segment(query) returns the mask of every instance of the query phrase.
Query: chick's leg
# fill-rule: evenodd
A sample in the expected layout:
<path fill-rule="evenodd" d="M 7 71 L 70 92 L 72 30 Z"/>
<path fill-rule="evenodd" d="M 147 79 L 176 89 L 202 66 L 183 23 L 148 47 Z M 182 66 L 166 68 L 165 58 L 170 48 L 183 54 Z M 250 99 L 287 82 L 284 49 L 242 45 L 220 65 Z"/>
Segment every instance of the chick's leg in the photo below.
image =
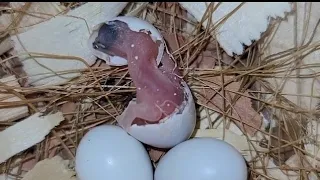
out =
<path fill-rule="evenodd" d="M 162 115 L 162 113 L 159 108 L 142 103 L 137 104 L 130 102 L 128 106 L 125 110 L 121 115 L 117 117 L 117 121 L 122 128 L 126 130 L 130 127 L 135 119 L 138 118 L 142 119 L 146 121 L 153 122 L 159 121 Z"/>

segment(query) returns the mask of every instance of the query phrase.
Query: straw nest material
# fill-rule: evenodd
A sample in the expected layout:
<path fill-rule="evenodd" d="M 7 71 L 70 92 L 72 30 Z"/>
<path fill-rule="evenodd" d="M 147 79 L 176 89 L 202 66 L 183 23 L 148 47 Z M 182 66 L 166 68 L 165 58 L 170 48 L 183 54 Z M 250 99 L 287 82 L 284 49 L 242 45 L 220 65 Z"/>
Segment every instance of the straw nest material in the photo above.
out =
<path fill-rule="evenodd" d="M 319 50 L 319 44 L 307 44 L 302 48 L 295 48 L 266 57 L 264 55 L 265 48 L 272 37 L 272 31 L 277 28 L 278 21 L 274 20 L 260 40 L 247 47 L 244 54 L 240 56 L 230 57 L 221 49 L 215 39 L 210 35 L 210 31 L 214 31 L 217 25 L 211 24 L 204 28 L 183 10 L 178 3 L 129 3 L 122 13 L 136 16 L 150 22 L 162 32 L 168 45 L 193 93 L 197 104 L 198 116 L 199 121 L 194 136 L 209 136 L 224 139 L 238 149 L 248 161 L 250 179 L 281 179 L 292 176 L 296 179 L 307 179 L 310 174 L 316 178 L 319 171 L 317 153 L 312 153 L 306 147 L 318 148 L 317 135 L 310 135 L 309 123 L 317 123 L 319 111 L 304 108 L 288 100 L 285 95 L 300 97 L 304 95 L 311 98 L 312 94 L 288 94 L 282 93 L 281 88 L 273 85 L 266 78 L 282 78 L 282 84 L 293 79 L 301 82 L 302 75 L 290 74 L 284 75 L 282 73 L 318 65 L 310 64 L 298 65 L 296 58 L 303 58 L 301 54 L 310 53 Z M 0 165 L 0 172 L 19 179 L 38 162 L 58 154 L 64 159 L 74 160 L 76 149 L 83 135 L 91 128 L 105 123 L 116 124 L 115 117 L 119 115 L 135 95 L 135 88 L 132 83 L 126 67 L 110 67 L 100 60 L 91 66 L 76 71 L 82 74 L 65 83 L 41 87 L 25 86 L 27 77 L 14 53 L 11 49 L 1 55 L 0 75 L 2 79 L 15 77 L 18 81 L 1 82 L 1 91 L 5 96 L 16 97 L 13 101 L 0 101 L 0 109 L 21 108 L 13 112 L 19 114 L 9 119 L 0 121 L 0 132 L 5 129 L 38 112 L 46 114 L 62 111 L 65 120 L 57 126 L 39 143 L 15 155 Z M 2 5 L 1 17 L 4 24 L 1 34 L 2 40 L 8 33 L 12 34 L 28 31 L 31 27 L 32 22 L 37 17 L 36 23 L 49 19 L 56 13 L 61 15 L 82 4 L 71 3 L 50 3 L 34 8 L 36 3 L 11 3 L 11 7 L 6 5 Z M 161 156 L 166 153 L 147 147 L 155 166 Z M 319 72 L 307 75 L 316 79 Z M 40 56 L 56 56 L 60 55 L 34 54 Z M 69 73 L 65 71 L 59 73 L 64 74 Z M 72 162 L 68 166 L 73 167 Z"/>

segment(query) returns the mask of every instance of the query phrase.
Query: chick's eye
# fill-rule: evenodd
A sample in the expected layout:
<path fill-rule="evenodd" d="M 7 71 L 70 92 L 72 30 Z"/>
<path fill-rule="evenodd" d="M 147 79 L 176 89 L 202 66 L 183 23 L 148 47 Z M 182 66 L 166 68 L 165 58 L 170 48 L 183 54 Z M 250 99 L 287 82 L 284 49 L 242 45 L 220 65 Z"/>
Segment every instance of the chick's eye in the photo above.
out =
<path fill-rule="evenodd" d="M 100 48 L 99 47 L 97 44 L 93 44 L 93 48 L 96 49 Z"/>
<path fill-rule="evenodd" d="M 161 61 L 158 66 L 158 68 L 162 67 L 163 65 L 163 63 Z"/>
<path fill-rule="evenodd" d="M 100 48 L 105 49 L 106 47 L 102 44 L 98 42 L 94 42 L 93 45 L 94 50 L 95 49 L 99 49 Z"/>

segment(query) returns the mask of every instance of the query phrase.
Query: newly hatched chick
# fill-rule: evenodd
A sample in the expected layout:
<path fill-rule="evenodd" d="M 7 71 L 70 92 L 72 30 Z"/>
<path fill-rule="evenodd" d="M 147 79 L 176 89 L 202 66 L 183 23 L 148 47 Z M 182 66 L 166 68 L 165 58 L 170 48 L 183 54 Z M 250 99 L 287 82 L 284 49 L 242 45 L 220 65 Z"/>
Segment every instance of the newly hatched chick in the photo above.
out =
<path fill-rule="evenodd" d="M 103 24 L 99 30 L 98 35 L 93 43 L 93 48 L 107 54 L 121 57 L 128 60 L 128 65 L 129 73 L 137 90 L 137 104 L 129 104 L 126 113 L 123 113 L 117 120 L 120 126 L 125 129 L 129 128 L 133 124 L 141 124 L 158 123 L 160 120 L 174 112 L 174 110 L 180 106 L 184 100 L 184 92 L 181 83 L 181 79 L 178 75 L 178 69 L 170 58 L 168 54 L 164 54 L 159 67 L 156 62 L 159 49 L 159 42 L 153 40 L 150 35 L 151 32 L 145 30 L 140 32 L 132 31 L 125 22 L 115 20 L 107 24 Z"/>

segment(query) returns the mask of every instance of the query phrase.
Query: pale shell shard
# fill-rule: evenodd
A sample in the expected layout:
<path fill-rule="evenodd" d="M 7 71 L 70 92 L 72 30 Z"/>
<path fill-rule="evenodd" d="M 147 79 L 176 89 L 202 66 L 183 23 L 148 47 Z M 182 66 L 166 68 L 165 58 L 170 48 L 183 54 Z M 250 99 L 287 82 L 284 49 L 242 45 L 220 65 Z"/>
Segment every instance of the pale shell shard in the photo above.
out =
<path fill-rule="evenodd" d="M 12 39 L 14 42 L 16 50 L 23 65 L 24 70 L 28 76 L 28 84 L 36 86 L 57 84 L 64 83 L 80 75 L 80 73 L 75 70 L 87 68 L 86 64 L 71 57 L 67 59 L 52 58 L 46 57 L 29 58 L 28 52 L 67 56 L 73 56 L 81 58 L 89 65 L 93 65 L 97 58 L 92 54 L 86 43 L 90 35 L 90 30 L 93 26 L 102 21 L 117 16 L 123 9 L 126 6 L 127 2 L 109 2 L 99 3 L 89 2 L 73 10 L 69 11 L 66 15 L 53 17 L 49 20 L 36 25 L 31 29 L 23 33 L 13 36 Z M 67 73 L 66 71 L 72 71 Z"/>
<path fill-rule="evenodd" d="M 51 15 L 56 15 L 60 13 L 64 10 L 63 6 L 61 6 L 60 2 L 33 2 L 29 4 L 27 3 L 29 2 L 10 2 L 10 8 L 18 10 L 18 9 L 22 9 L 25 7 L 29 7 L 26 9 L 24 9 L 24 16 L 22 16 L 19 22 L 15 27 L 10 34 L 20 33 L 25 32 L 33 28 L 35 24 L 36 24 L 40 23 L 49 18 L 51 18 Z M 0 19 L 0 24 L 4 27 L 9 29 L 13 22 L 12 15 L 17 16 L 19 12 L 20 11 L 13 11 L 14 14 L 10 13 L 2 13 Z"/>
<path fill-rule="evenodd" d="M 51 180 L 49 179 L 69 180 L 76 180 L 75 176 L 75 172 L 68 168 L 68 166 L 70 162 L 67 160 L 63 160 L 60 156 L 56 156 L 50 159 L 45 159 L 37 163 L 34 168 L 25 175 L 22 179 L 23 180 L 41 180 L 46 179 Z"/>
<path fill-rule="evenodd" d="M 0 164 L 16 154 L 31 147 L 36 144 L 42 141 L 49 132 L 53 128 L 59 124 L 64 118 L 61 112 L 57 112 L 57 113 L 45 116 L 41 116 L 41 113 L 37 113 L 14 125 L 0 132 L 0 141 L 1 145 L 0 152 Z"/>
<path fill-rule="evenodd" d="M 28 106 L 16 106 L 18 107 L 4 108 L 0 108 L 0 122 L 7 122 L 14 121 L 21 118 L 28 116 L 29 114 Z M 0 83 L 2 83 L 8 86 L 13 87 L 20 87 L 20 85 L 18 81 L 14 75 L 6 77 L 0 79 Z M 21 101 L 21 98 L 13 94 L 4 93 L 0 93 L 0 102 L 4 103 L 5 102 L 10 102 Z"/>
<path fill-rule="evenodd" d="M 152 124 L 137 126 L 139 125 L 133 125 L 129 128 L 128 133 L 140 141 L 151 146 L 159 148 L 170 148 L 188 139 L 192 134 L 194 130 L 196 122 L 196 114 L 195 105 L 193 97 L 189 88 L 185 82 L 182 82 L 187 99 L 181 106 L 185 106 L 180 114 L 177 110 L 171 115 L 162 120 L 157 124 Z"/>
<path fill-rule="evenodd" d="M 88 40 L 88 45 L 93 54 L 99 58 L 106 61 L 107 64 L 114 66 L 120 66 L 127 65 L 127 60 L 121 57 L 117 56 L 111 56 L 102 52 L 95 50 L 92 46 L 92 44 L 97 36 L 98 36 L 98 32 L 102 24 L 111 22 L 117 20 L 121 21 L 126 23 L 132 31 L 141 32 L 139 31 L 146 30 L 151 32 L 150 36 L 153 40 L 154 41 L 160 41 L 159 49 L 156 61 L 159 66 L 161 59 L 162 59 L 165 48 L 165 43 L 163 38 L 159 31 L 151 24 L 146 21 L 143 20 L 135 17 L 127 16 L 118 16 L 106 22 L 101 23 L 94 27 L 94 29 Z"/>
<path fill-rule="evenodd" d="M 268 26 L 269 21 L 270 17 L 274 18 L 279 17 L 284 18 L 285 12 L 291 12 L 291 6 L 289 2 L 244 2 L 246 3 L 229 18 L 222 24 L 215 34 L 219 43 L 229 56 L 233 56 L 233 53 L 239 55 L 243 53 L 243 43 L 246 45 L 251 45 L 250 41 L 257 40 L 261 37 L 261 33 L 265 32 Z M 179 2 L 182 6 L 200 22 L 207 8 L 206 2 Z M 219 21 L 225 16 L 227 15 L 241 4 L 241 2 L 222 2 L 216 10 L 212 15 L 213 23 L 217 23 Z M 207 19 L 202 25 L 205 27 L 209 21 Z M 217 3 L 213 4 L 217 6 Z"/>
<path fill-rule="evenodd" d="M 278 27 L 274 29 L 270 38 L 266 39 L 266 44 L 268 43 L 263 54 L 263 58 L 283 52 L 295 47 L 295 41 L 297 41 L 297 47 L 300 48 L 301 56 L 302 57 L 298 62 L 306 68 L 295 68 L 290 71 L 290 76 L 299 76 L 305 77 L 303 79 L 298 77 L 290 78 L 288 77 L 288 73 L 280 71 L 270 77 L 265 77 L 264 80 L 268 81 L 273 88 L 278 88 L 282 83 L 281 92 L 284 97 L 304 109 L 311 110 L 315 108 L 319 102 L 318 100 L 320 95 L 320 88 L 319 77 L 316 73 L 320 72 L 320 68 L 317 64 L 319 63 L 320 51 L 319 49 L 313 51 L 309 51 L 311 47 L 320 41 L 319 27 L 318 22 L 320 18 L 320 2 L 296 2 L 296 8 L 295 12 L 287 16 L 286 20 L 281 21 Z M 291 54 L 277 58 L 278 62 L 283 61 L 295 63 L 297 55 Z M 273 94 L 267 94 L 265 99 L 267 99 Z M 312 43 L 306 47 L 306 42 L 310 42 Z M 295 94 L 301 94 L 298 98 Z M 294 94 L 294 96 L 293 96 L 289 94 Z"/>

